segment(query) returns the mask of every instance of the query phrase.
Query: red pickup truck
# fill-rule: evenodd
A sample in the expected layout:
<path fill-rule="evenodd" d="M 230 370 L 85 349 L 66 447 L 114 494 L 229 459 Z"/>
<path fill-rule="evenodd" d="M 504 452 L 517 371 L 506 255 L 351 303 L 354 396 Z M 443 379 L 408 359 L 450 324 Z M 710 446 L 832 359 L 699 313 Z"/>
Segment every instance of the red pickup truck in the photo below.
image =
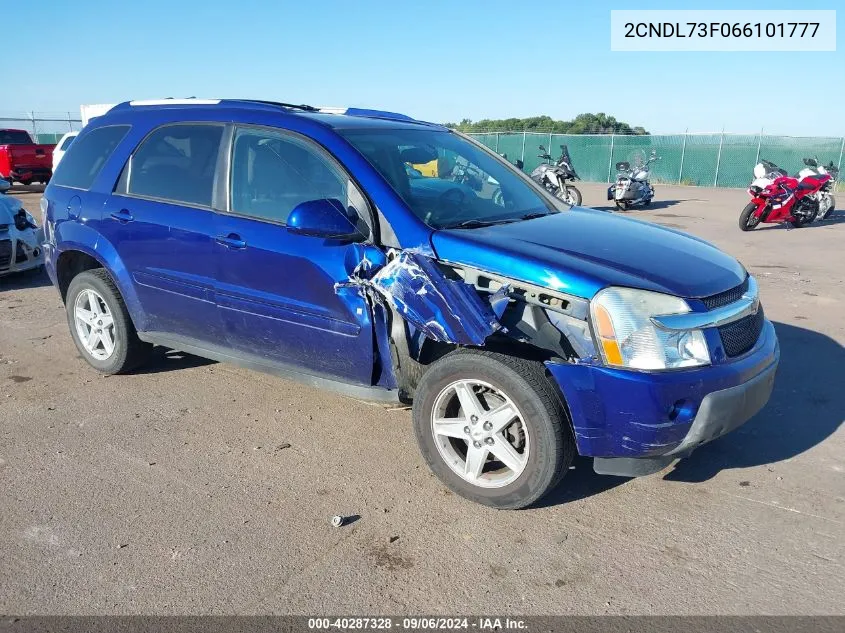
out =
<path fill-rule="evenodd" d="M 12 182 L 17 181 L 25 185 L 35 182 L 47 183 L 52 175 L 52 155 L 55 144 L 35 144 L 27 131 L 15 129 L 0 129 L 0 177 Z"/>

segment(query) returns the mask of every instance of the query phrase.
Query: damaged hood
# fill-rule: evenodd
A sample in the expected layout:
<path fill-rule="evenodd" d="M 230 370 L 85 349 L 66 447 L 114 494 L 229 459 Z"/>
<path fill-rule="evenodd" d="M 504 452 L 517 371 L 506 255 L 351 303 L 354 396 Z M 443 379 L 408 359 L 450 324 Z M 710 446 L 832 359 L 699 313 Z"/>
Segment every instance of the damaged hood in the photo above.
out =
<path fill-rule="evenodd" d="M 615 285 L 645 289 L 690 298 L 710 296 L 737 286 L 745 279 L 746 271 L 737 260 L 703 240 L 656 225 L 596 210 L 575 207 L 570 210 L 531 220 L 474 229 L 448 229 L 436 231 L 431 238 L 438 259 L 456 264 L 462 264 L 588 299 L 606 286 Z"/>

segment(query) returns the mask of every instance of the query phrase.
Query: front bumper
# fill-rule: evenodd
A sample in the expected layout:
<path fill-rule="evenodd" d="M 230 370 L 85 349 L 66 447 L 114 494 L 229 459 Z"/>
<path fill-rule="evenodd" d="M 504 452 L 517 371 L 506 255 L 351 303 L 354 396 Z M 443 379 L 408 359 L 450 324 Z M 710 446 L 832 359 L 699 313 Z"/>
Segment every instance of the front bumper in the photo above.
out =
<path fill-rule="evenodd" d="M 568 404 L 579 454 L 596 458 L 596 472 L 637 475 L 658 470 L 676 458 L 685 456 L 695 448 L 740 426 L 761 409 L 769 399 L 779 358 L 779 347 L 773 326 L 767 320 L 755 346 L 741 357 L 724 363 L 695 369 L 657 373 L 623 370 L 594 365 L 546 363 L 547 367 L 559 386 Z"/>
<path fill-rule="evenodd" d="M 43 248 L 44 234 L 42 228 L 19 231 L 12 225 L 4 231 L 0 231 L 0 277 L 11 274 L 36 268 L 44 264 L 44 252 Z"/>
<path fill-rule="evenodd" d="M 20 167 L 10 171 L 9 180 L 25 183 L 36 181 L 45 183 L 49 181 L 52 175 L 52 171 L 51 168 L 41 167 Z"/>

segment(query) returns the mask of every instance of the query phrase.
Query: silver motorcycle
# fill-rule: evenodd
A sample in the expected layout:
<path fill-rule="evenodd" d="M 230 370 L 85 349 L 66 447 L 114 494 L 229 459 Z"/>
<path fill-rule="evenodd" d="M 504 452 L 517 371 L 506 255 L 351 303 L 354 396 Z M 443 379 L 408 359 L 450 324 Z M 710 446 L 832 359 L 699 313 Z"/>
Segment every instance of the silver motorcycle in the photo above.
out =
<path fill-rule="evenodd" d="M 648 160 L 644 160 L 644 154 L 639 154 L 634 158 L 633 165 L 627 161 L 616 162 L 617 175 L 615 182 L 607 189 L 607 199 L 614 201 L 617 208 L 621 210 L 626 210 L 636 206 L 648 206 L 653 199 L 655 191 L 649 182 L 649 168 L 650 164 L 660 159 L 653 150 Z"/>

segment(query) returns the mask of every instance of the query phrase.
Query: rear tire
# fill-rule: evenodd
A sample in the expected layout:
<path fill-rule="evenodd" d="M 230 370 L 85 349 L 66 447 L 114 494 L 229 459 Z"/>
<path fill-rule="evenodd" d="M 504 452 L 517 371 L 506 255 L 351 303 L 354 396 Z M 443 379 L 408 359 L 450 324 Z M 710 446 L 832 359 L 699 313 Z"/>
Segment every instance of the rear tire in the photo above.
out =
<path fill-rule="evenodd" d="M 828 208 L 824 214 L 820 219 L 824 220 L 828 218 L 830 215 L 835 209 L 835 197 L 831 194 L 830 199 L 831 203 L 829 208 Z"/>
<path fill-rule="evenodd" d="M 797 218 L 789 222 L 795 228 L 802 228 L 813 222 L 814 217 L 805 217 L 803 218 Z"/>
<path fill-rule="evenodd" d="M 435 475 L 451 490 L 469 500 L 499 509 L 521 509 L 537 501 L 557 484 L 566 473 L 576 453 L 575 443 L 566 412 L 559 396 L 547 377 L 543 364 L 483 350 L 460 349 L 445 356 L 431 365 L 422 377 L 414 399 L 413 418 L 417 442 L 424 458 Z M 503 407 L 503 399 L 514 412 L 489 425 L 486 414 Z M 480 467 L 473 475 L 470 456 L 474 445 Z M 464 403 L 480 406 L 475 417 Z M 444 422 L 453 429 L 448 433 L 442 431 Z M 509 459 L 517 468 L 506 466 Z M 507 420 L 501 431 L 496 429 Z M 492 413 L 489 420 L 497 420 Z"/>
<path fill-rule="evenodd" d="M 110 375 L 128 372 L 146 360 L 152 348 L 150 344 L 140 341 L 120 292 L 106 269 L 99 268 L 82 272 L 71 280 L 66 297 L 66 311 L 72 337 L 82 357 L 93 367 L 102 373 Z M 87 313 L 100 312 L 99 323 L 105 335 L 109 337 L 110 343 L 107 347 L 101 337 L 93 336 L 94 343 L 84 342 L 80 337 L 98 326 L 97 316 L 85 324 L 80 324 L 79 312 Z M 95 301 L 98 306 L 93 310 L 91 301 Z"/>
<path fill-rule="evenodd" d="M 752 231 L 760 222 L 760 218 L 753 215 L 757 208 L 757 205 L 752 202 L 747 205 L 742 211 L 739 218 L 739 228 L 743 231 Z"/>

